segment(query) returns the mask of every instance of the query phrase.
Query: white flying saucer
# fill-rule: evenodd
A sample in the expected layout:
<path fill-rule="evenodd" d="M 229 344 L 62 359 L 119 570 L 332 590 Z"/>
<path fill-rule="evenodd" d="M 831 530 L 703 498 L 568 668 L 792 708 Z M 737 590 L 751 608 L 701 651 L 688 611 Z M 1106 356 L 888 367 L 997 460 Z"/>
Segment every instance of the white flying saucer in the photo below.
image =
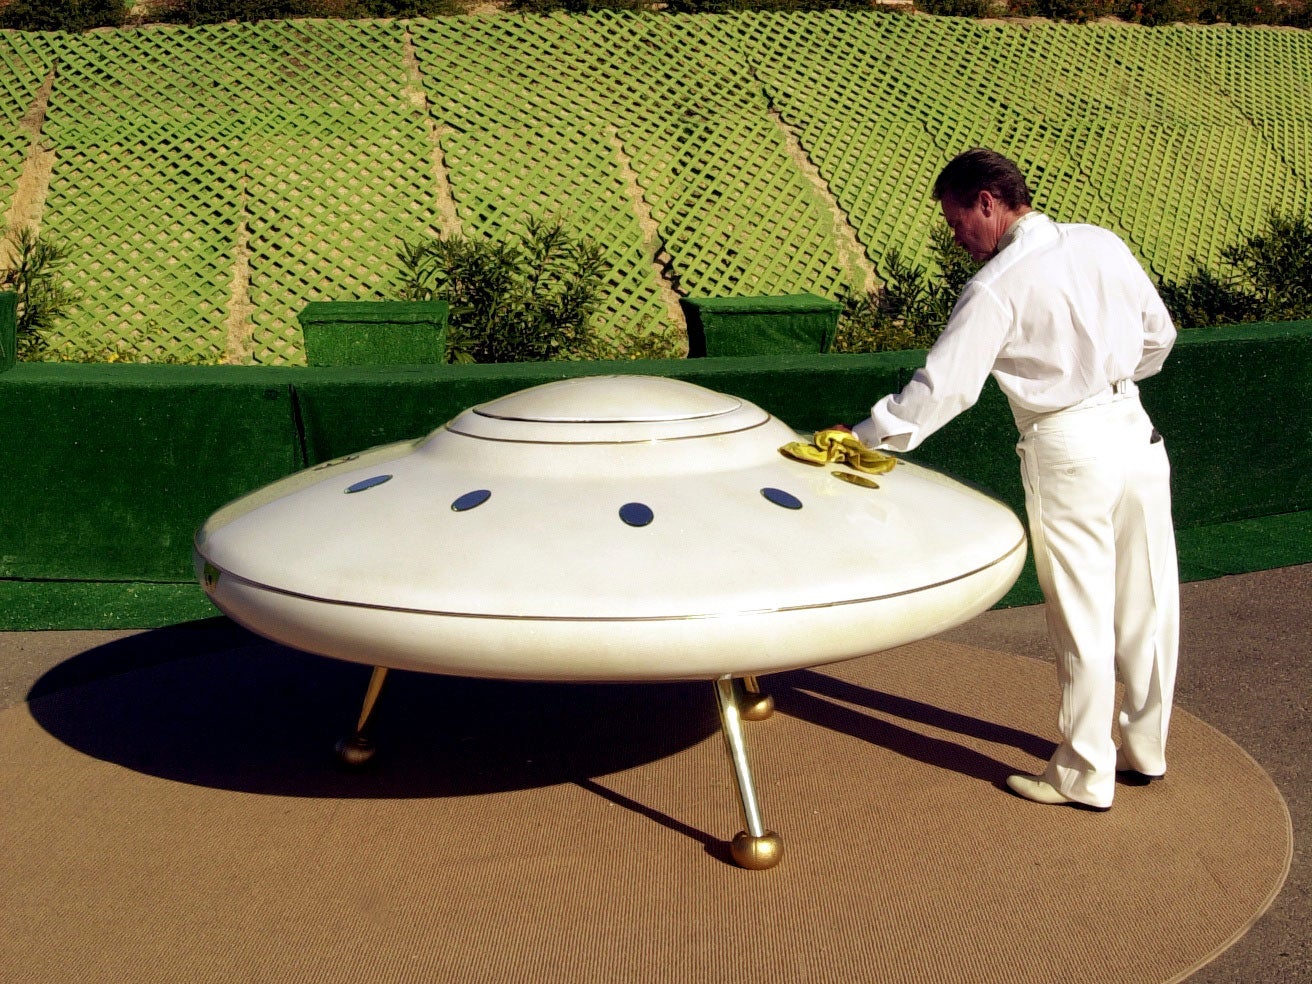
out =
<path fill-rule="evenodd" d="M 467 410 L 425 438 L 363 452 L 303 471 L 230 504 L 212 516 L 195 538 L 197 572 L 217 607 L 253 631 L 296 648 L 380 667 L 492 678 L 574 681 L 716 680 L 722 711 L 732 717 L 732 679 L 796 668 L 860 656 L 936 634 L 990 607 L 1015 583 L 1027 549 L 1024 531 L 1014 514 L 997 500 L 933 471 L 904 461 L 872 482 L 842 464 L 814 466 L 783 457 L 778 450 L 799 437 L 791 428 L 747 401 L 681 381 L 645 375 L 573 378 L 528 389 Z M 758 827 L 749 808 L 745 758 L 738 773 L 749 828 Z M 742 757 L 736 719 L 725 724 L 731 753 Z M 376 673 L 362 726 L 382 678 Z"/>
<path fill-rule="evenodd" d="M 216 512 L 196 536 L 197 561 L 214 604 L 237 621 L 277 641 L 324 655 L 396 668 L 470 676 L 540 680 L 676 680 L 765 673 L 850 658 L 935 634 L 991 606 L 1014 583 L 1025 553 L 1025 532 L 1012 512 L 993 498 L 906 461 L 870 488 L 839 480 L 845 466 L 817 467 L 786 459 L 777 450 L 798 434 L 752 403 L 677 380 L 640 376 L 577 377 L 528 389 L 468 410 L 424 439 L 368 451 L 301 472 Z"/>

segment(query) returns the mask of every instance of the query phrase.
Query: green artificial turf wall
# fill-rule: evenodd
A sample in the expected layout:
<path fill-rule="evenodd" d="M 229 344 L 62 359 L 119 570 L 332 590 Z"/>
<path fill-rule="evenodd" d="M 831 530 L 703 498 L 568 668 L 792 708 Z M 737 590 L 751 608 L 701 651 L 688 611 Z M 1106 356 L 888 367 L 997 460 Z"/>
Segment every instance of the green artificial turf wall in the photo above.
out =
<path fill-rule="evenodd" d="M 690 357 L 749 356 L 772 354 L 822 353 L 829 351 L 836 333 L 842 304 L 808 293 L 771 297 L 682 298 L 680 302 L 686 317 Z"/>
<path fill-rule="evenodd" d="M 0 372 L 10 369 L 14 366 L 16 359 L 17 334 L 16 329 L 16 320 L 17 294 L 11 291 L 0 292 Z"/>
<path fill-rule="evenodd" d="M 145 626 L 204 616 L 207 603 L 191 582 L 190 550 L 193 532 L 219 505 L 302 467 L 433 430 L 467 407 L 531 386 L 583 374 L 651 374 L 675 377 L 752 400 L 802 432 L 859 419 L 880 396 L 900 389 L 923 362 L 923 351 L 868 355 L 809 355 L 652 361 L 449 366 L 307 368 L 20 364 L 0 379 L 0 629 Z M 1184 334 L 1162 373 L 1142 384 L 1143 398 L 1171 451 L 1182 577 L 1189 579 L 1312 561 L 1312 322 L 1200 330 Z M 991 382 L 976 406 L 935 435 L 911 457 L 983 487 L 1022 514 L 1023 500 L 1014 448 L 1015 432 L 1005 400 Z M 1004 604 L 1038 601 L 1032 574 L 1028 569 Z"/>
<path fill-rule="evenodd" d="M 448 304 L 444 301 L 416 302 L 349 301 L 345 302 L 311 302 L 297 315 L 304 337 L 307 362 L 310 366 L 328 366 L 442 364 L 446 363 L 446 339 Z"/>
<path fill-rule="evenodd" d="M 285 377 L 217 367 L 21 364 L 0 376 L 0 543 L 0 578 L 84 580 L 180 581 L 189 579 L 192 533 L 213 510 L 240 494 L 295 470 L 300 463 L 291 390 Z"/>
<path fill-rule="evenodd" d="M 1312 508 L 1312 325 L 1246 325 L 1183 332 L 1158 381 L 1148 379 L 1142 387 L 1143 401 L 1166 440 L 1172 463 L 1177 525 L 1186 528 Z"/>

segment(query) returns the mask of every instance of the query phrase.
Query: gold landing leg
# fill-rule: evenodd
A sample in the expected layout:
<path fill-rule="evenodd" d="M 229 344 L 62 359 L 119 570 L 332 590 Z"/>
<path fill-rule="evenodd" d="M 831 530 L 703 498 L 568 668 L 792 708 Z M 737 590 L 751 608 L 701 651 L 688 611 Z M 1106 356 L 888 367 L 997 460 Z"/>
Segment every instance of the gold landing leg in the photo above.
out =
<path fill-rule="evenodd" d="M 723 677 L 714 682 L 722 729 L 737 784 L 746 830 L 739 832 L 731 841 L 731 853 L 734 860 L 740 867 L 755 870 L 769 869 L 779 863 L 782 847 L 781 837 L 763 826 L 744 745 L 739 710 L 732 677 Z"/>
<path fill-rule="evenodd" d="M 744 676 L 743 681 L 743 693 L 738 703 L 740 715 L 744 720 L 759 721 L 769 718 L 774 710 L 774 702 L 771 695 L 762 693 L 756 676 Z"/>
<path fill-rule="evenodd" d="M 347 767 L 356 768 L 364 765 L 372 758 L 376 750 L 371 740 L 367 737 L 365 730 L 381 690 L 388 671 L 386 667 L 374 667 L 366 692 L 362 709 L 354 732 L 351 736 L 341 739 L 336 746 L 336 753 L 340 764 Z"/>

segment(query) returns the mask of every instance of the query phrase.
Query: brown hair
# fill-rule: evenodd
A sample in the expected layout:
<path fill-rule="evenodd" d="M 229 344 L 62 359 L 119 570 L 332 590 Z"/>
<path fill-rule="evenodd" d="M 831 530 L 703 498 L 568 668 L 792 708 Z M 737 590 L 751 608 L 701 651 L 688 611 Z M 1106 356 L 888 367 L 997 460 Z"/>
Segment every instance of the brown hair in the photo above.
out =
<path fill-rule="evenodd" d="M 943 168 L 933 185 L 932 198 L 937 201 L 948 199 L 967 208 L 974 205 L 981 191 L 987 190 L 1010 209 L 1031 205 L 1032 197 L 1025 178 L 1015 163 L 998 152 L 983 148 L 974 148 L 958 155 Z"/>

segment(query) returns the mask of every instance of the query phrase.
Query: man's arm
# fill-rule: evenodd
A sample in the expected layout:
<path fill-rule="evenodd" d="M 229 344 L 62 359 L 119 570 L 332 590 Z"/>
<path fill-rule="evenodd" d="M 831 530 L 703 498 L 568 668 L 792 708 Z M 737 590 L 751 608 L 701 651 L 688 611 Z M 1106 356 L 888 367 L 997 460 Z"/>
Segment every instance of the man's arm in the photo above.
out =
<path fill-rule="evenodd" d="M 944 330 L 927 355 L 926 363 L 900 393 L 886 396 L 873 406 L 870 417 L 852 429 L 866 446 L 902 451 L 914 449 L 933 433 L 976 402 L 1011 327 L 1010 312 L 990 289 L 973 282 L 965 288 Z"/>
<path fill-rule="evenodd" d="M 1137 276 L 1142 298 L 1142 314 L 1144 330 L 1142 355 L 1132 378 L 1137 381 L 1158 373 L 1174 344 L 1177 334 L 1169 313 L 1155 287 L 1138 262 L 1127 248 L 1126 252 Z"/>
<path fill-rule="evenodd" d="M 1144 342 L 1142 355 L 1133 377 L 1137 381 L 1159 372 L 1173 346 L 1177 334 L 1167 310 L 1154 289 L 1152 293 L 1152 303 L 1146 306 L 1144 313 Z"/>

